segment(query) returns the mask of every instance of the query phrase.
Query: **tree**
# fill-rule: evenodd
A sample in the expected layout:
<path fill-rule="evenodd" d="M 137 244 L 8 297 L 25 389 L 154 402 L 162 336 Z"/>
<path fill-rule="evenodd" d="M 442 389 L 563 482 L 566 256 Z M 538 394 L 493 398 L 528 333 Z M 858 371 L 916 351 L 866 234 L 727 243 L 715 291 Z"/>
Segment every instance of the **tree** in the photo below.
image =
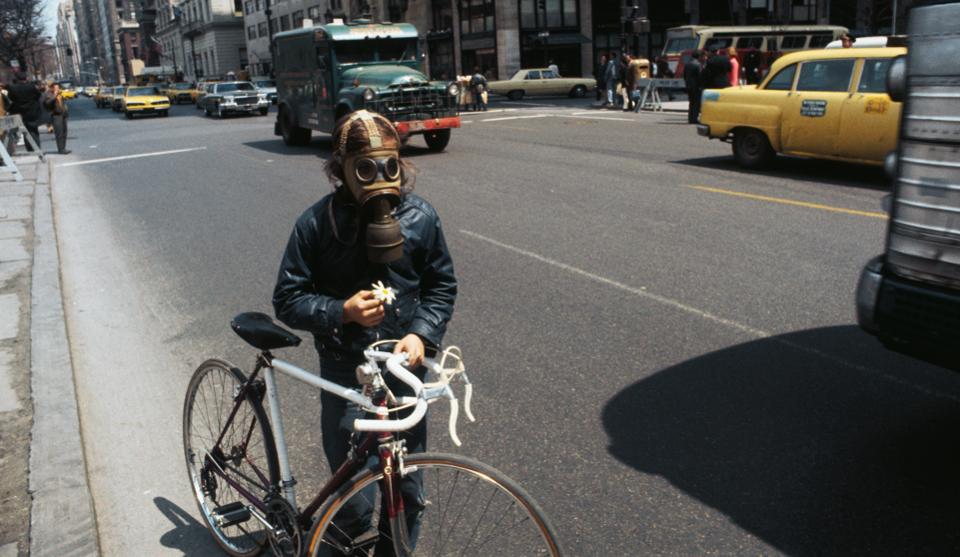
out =
<path fill-rule="evenodd" d="M 43 11 L 44 5 L 44 0 L 0 0 L 0 65 L 9 66 L 12 60 L 17 60 L 22 67 L 26 67 L 27 52 L 38 43 L 40 37 L 44 31 Z"/>

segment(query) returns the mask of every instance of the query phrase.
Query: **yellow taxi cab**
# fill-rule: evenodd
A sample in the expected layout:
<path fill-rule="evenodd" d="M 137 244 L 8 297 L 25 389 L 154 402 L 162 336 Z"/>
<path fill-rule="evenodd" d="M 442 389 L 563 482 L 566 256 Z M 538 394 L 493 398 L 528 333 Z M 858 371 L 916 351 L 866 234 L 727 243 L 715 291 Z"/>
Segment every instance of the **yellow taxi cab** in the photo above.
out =
<path fill-rule="evenodd" d="M 112 86 L 101 86 L 94 95 L 93 98 L 95 105 L 99 108 L 109 107 L 112 98 L 113 88 Z"/>
<path fill-rule="evenodd" d="M 182 102 L 195 102 L 196 96 L 195 87 L 192 83 L 186 82 L 174 82 L 168 84 L 160 90 L 166 95 L 172 104 L 179 104 Z"/>
<path fill-rule="evenodd" d="M 76 98 L 77 94 L 76 90 L 74 89 L 63 89 L 61 93 L 63 99 L 66 100 L 72 99 Z"/>
<path fill-rule="evenodd" d="M 887 154 L 896 149 L 901 104 L 892 101 L 886 92 L 886 74 L 895 57 L 906 54 L 906 48 L 849 48 L 805 51 L 785 55 L 774 63 L 767 77 L 758 85 L 704 90 L 698 130 L 699 135 L 731 142 L 735 159 L 742 166 L 753 168 L 769 163 L 776 153 L 877 165 L 881 165 Z"/>
<path fill-rule="evenodd" d="M 145 86 L 131 86 L 126 88 L 122 102 L 122 110 L 128 119 L 132 119 L 134 115 L 141 114 L 158 114 L 162 117 L 168 116 L 170 107 L 170 100 L 155 86 L 147 85 Z"/>

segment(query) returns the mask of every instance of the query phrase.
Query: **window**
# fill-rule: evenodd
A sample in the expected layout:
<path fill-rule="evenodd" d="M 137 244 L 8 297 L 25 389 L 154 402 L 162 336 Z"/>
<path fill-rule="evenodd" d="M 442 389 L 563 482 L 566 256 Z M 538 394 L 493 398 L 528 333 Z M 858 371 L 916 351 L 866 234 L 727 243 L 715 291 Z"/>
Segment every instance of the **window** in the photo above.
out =
<path fill-rule="evenodd" d="M 540 71 L 536 70 L 532 70 L 527 73 L 525 79 L 529 80 L 540 79 L 541 79 L 541 75 Z"/>
<path fill-rule="evenodd" d="M 886 78 L 892 59 L 887 58 L 885 59 L 865 59 L 861 76 L 857 91 L 864 93 L 886 93 Z"/>
<path fill-rule="evenodd" d="M 321 19 L 321 14 L 319 6 L 308 7 L 307 14 L 308 18 L 314 21 L 314 23 L 319 23 Z"/>
<path fill-rule="evenodd" d="M 243 9 L 242 0 L 234 0 L 234 13 L 238 15 L 242 14 L 243 13 Z M 208 13 L 209 11 L 209 6 L 208 8 Z"/>
<path fill-rule="evenodd" d="M 342 11 L 342 0 L 330 0 L 329 3 L 329 9 L 333 11 L 338 12 Z"/>
<path fill-rule="evenodd" d="M 253 13 L 253 1 L 251 0 L 247 0 L 244 5 L 244 13 L 248 15 L 252 13 Z"/>
<path fill-rule="evenodd" d="M 491 32 L 495 30 L 494 11 L 494 0 L 461 0 L 460 11 L 460 25 L 462 34 L 473 34 L 487 32 Z"/>
<path fill-rule="evenodd" d="M 262 11 L 261 10 L 261 0 L 254 0 L 254 7 L 256 12 Z"/>
<path fill-rule="evenodd" d="M 767 90 L 782 90 L 786 91 L 791 89 L 796 69 L 796 64 L 793 64 L 779 71 L 767 84 L 765 88 Z"/>
<path fill-rule="evenodd" d="M 252 25 L 247 27 L 247 38 L 249 39 L 253 39 L 257 38 L 256 28 L 257 27 Z"/>
<path fill-rule="evenodd" d="M 729 48 L 733 43 L 733 38 L 729 37 L 712 37 L 706 41 L 704 48 L 709 51 L 714 49 L 719 50 Z"/>
<path fill-rule="evenodd" d="M 554 72 L 550 70 L 546 70 L 542 72 L 542 79 L 554 79 L 558 77 L 558 76 L 553 73 Z"/>
<path fill-rule="evenodd" d="M 292 13 L 292 27 L 295 29 L 303 27 L 303 10 L 297 10 Z"/>
<path fill-rule="evenodd" d="M 279 31 L 278 22 L 277 18 L 271 18 L 270 21 L 270 30 L 274 33 L 278 32 Z"/>
<path fill-rule="evenodd" d="M 846 60 L 822 60 L 802 63 L 796 91 L 844 92 L 848 90 L 851 76 L 854 65 L 854 60 L 848 59 Z"/>
<path fill-rule="evenodd" d="M 804 35 L 794 35 L 790 36 L 784 36 L 781 43 L 781 50 L 799 49 L 803 49 L 805 46 L 807 37 Z"/>
<path fill-rule="evenodd" d="M 833 40 L 833 36 L 829 34 L 821 34 L 817 35 L 812 35 L 809 46 L 811 48 L 823 48 L 829 43 Z"/>
<path fill-rule="evenodd" d="M 574 0 L 520 0 L 520 13 L 521 27 L 528 29 L 579 27 L 578 1 Z"/>
<path fill-rule="evenodd" d="M 756 49 L 762 49 L 763 43 L 763 37 L 740 37 L 736 43 L 736 48 L 741 49 L 755 48 Z"/>
<path fill-rule="evenodd" d="M 285 31 L 290 29 L 290 20 L 289 15 L 283 15 L 279 17 L 280 25 L 280 30 Z"/>
<path fill-rule="evenodd" d="M 443 30 L 452 30 L 453 26 L 453 20 L 451 2 L 444 0 L 433 0 L 432 9 L 432 30 L 440 31 Z"/>
<path fill-rule="evenodd" d="M 267 22 L 259 22 L 257 28 L 258 26 L 258 35 L 260 38 L 264 38 L 268 36 L 268 31 Z"/>

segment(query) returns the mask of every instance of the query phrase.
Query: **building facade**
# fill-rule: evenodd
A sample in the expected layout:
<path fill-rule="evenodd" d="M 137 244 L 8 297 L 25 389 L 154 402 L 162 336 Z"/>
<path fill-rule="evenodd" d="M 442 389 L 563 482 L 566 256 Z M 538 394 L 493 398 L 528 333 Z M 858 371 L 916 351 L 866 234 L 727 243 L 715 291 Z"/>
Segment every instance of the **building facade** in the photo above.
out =
<path fill-rule="evenodd" d="M 185 76 L 190 80 L 224 77 L 229 73 L 236 73 L 246 69 L 248 64 L 247 46 L 243 32 L 243 13 L 242 0 L 185 0 L 177 6 L 180 33 L 183 38 L 185 63 L 183 69 Z"/>
<path fill-rule="evenodd" d="M 62 0 L 58 7 L 58 14 L 56 38 L 56 53 L 58 72 L 61 79 L 70 79 L 76 82 L 81 76 L 80 69 L 82 61 L 80 56 L 78 40 L 76 29 L 77 29 L 73 6 L 70 0 Z"/>

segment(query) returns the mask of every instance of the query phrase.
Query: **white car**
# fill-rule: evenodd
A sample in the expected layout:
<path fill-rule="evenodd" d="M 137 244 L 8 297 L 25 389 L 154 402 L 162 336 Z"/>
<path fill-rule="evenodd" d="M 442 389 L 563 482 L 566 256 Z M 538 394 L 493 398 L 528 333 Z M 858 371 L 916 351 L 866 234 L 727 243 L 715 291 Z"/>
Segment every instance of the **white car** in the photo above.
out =
<path fill-rule="evenodd" d="M 278 98 L 276 83 L 274 79 L 266 77 L 258 77 L 251 80 L 259 92 L 265 94 L 272 104 L 277 104 Z"/>

